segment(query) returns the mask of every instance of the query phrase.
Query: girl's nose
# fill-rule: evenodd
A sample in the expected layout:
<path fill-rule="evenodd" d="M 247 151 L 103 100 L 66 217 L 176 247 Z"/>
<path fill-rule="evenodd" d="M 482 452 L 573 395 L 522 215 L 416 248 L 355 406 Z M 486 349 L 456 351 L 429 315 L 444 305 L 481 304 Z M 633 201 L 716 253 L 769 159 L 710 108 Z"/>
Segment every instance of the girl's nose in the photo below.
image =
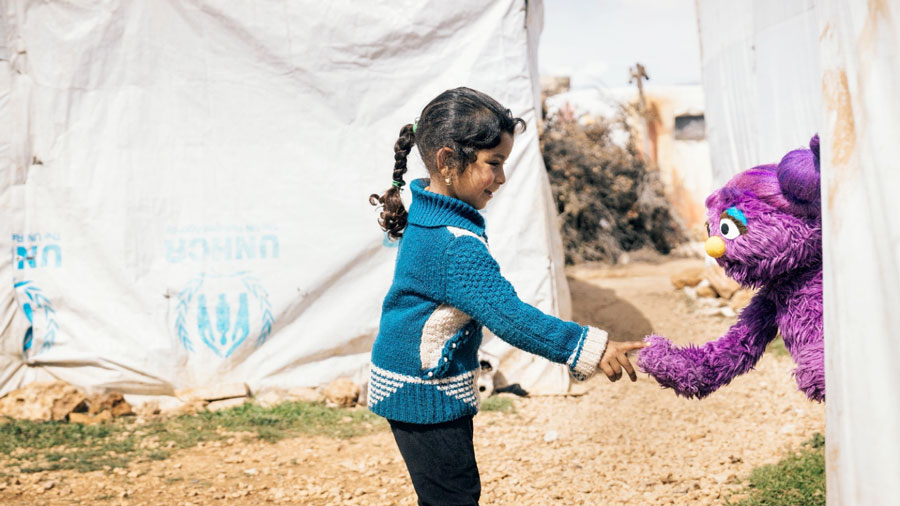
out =
<path fill-rule="evenodd" d="M 504 184 L 506 180 L 505 172 L 503 166 L 501 166 L 495 174 L 495 182 L 500 185 Z"/>

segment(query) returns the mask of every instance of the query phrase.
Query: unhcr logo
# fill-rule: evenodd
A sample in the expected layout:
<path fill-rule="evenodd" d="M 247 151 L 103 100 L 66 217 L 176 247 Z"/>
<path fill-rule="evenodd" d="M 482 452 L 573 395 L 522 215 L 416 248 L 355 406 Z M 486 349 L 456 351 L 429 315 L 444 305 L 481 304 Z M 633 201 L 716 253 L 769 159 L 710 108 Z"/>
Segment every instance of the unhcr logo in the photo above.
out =
<path fill-rule="evenodd" d="M 14 233 L 11 237 L 14 244 L 12 248 L 12 262 L 15 269 L 20 270 L 52 268 L 60 268 L 62 263 L 62 250 L 60 244 L 60 233 Z"/>
<path fill-rule="evenodd" d="M 243 261 L 274 260 L 279 258 L 279 239 L 275 225 L 191 225 L 183 227 L 171 227 L 167 229 L 164 247 L 166 261 L 174 264 Z"/>
<path fill-rule="evenodd" d="M 23 338 L 22 349 L 23 357 L 26 359 L 49 349 L 53 346 L 58 328 L 55 310 L 43 291 L 30 280 L 14 282 L 14 288 L 20 306 L 28 320 L 30 325 Z M 35 327 L 41 330 L 39 340 L 40 346 L 35 346 Z"/>
<path fill-rule="evenodd" d="M 222 275 L 203 273 L 192 279 L 178 295 L 175 328 L 178 339 L 188 352 L 195 352 L 194 343 L 200 341 L 220 357 L 228 357 L 249 338 L 255 342 L 254 346 L 260 346 L 271 333 L 273 318 L 267 292 L 255 277 L 245 270 L 234 274 Z"/>

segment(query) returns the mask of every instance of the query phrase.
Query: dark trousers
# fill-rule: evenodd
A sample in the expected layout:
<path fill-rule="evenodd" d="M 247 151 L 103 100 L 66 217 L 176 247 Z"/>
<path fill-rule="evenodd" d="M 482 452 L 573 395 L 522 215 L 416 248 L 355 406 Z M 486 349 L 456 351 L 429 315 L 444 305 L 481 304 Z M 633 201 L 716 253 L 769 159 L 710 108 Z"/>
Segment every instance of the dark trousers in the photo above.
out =
<path fill-rule="evenodd" d="M 388 420 L 401 454 L 407 466 L 420 506 L 469 506 L 478 504 L 481 488 L 480 478 L 474 452 L 472 415 L 451 421 L 437 424 L 414 424 Z"/>

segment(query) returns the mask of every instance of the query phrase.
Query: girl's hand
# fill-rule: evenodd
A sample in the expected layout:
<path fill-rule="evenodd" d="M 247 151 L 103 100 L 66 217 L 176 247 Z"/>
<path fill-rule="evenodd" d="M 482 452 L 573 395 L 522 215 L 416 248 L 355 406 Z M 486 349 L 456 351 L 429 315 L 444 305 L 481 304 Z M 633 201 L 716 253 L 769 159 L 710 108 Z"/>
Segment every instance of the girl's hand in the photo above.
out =
<path fill-rule="evenodd" d="M 621 378 L 623 367 L 628 374 L 632 382 L 636 382 L 637 378 L 635 371 L 626 354 L 631 351 L 643 348 L 649 346 L 649 343 L 640 341 L 622 342 L 608 341 L 606 349 L 599 363 L 599 367 L 607 376 L 609 380 L 615 382 Z"/>

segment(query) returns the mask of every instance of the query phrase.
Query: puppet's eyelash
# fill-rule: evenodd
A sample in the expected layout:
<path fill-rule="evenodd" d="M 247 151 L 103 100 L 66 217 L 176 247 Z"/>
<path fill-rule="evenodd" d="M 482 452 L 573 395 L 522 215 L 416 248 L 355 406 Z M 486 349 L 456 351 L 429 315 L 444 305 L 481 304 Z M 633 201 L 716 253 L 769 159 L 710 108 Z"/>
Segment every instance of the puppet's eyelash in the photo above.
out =
<path fill-rule="evenodd" d="M 733 220 L 741 235 L 748 233 L 747 232 L 746 219 L 744 215 L 740 210 L 734 207 L 724 211 L 720 214 L 720 218 L 729 218 Z"/>

